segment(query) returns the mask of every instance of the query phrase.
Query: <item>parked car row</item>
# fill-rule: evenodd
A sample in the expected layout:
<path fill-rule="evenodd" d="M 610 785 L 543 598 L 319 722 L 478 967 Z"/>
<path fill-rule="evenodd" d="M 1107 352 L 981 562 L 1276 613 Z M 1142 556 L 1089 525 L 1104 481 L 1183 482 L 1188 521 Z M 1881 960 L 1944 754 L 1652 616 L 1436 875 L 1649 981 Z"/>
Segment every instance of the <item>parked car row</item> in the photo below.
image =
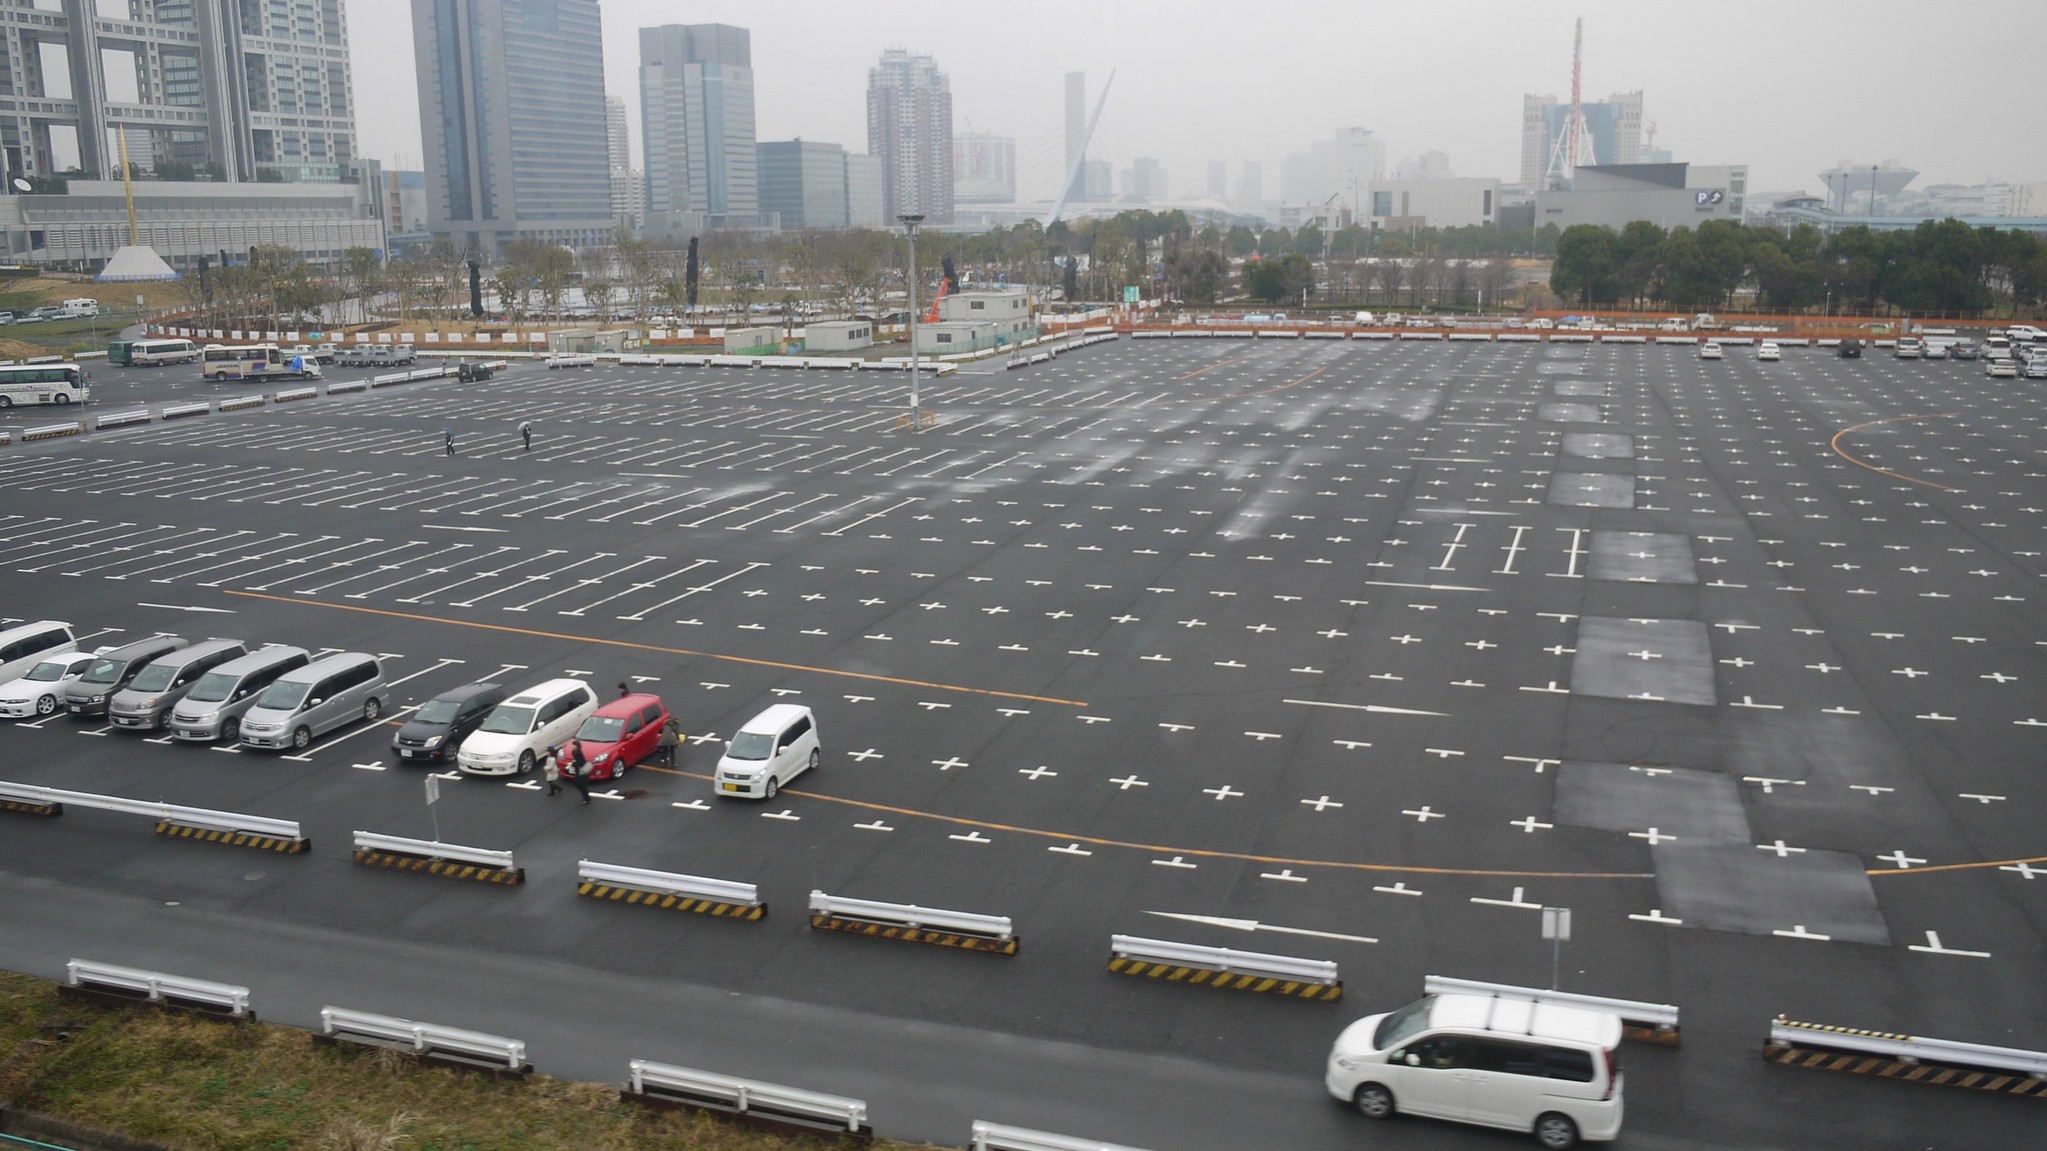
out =
<path fill-rule="evenodd" d="M 235 742 L 248 749 L 303 751 L 316 738 L 358 719 L 372 724 L 384 714 L 388 691 L 381 662 L 366 652 L 344 652 L 315 658 L 305 648 L 276 644 L 251 649 L 240 640 L 216 638 L 194 642 L 168 634 L 82 652 L 68 622 L 42 621 L 0 630 L 0 718 L 103 717 L 116 729 L 168 733 L 180 743 Z M 453 759 L 462 772 L 479 775 L 525 774 L 554 751 L 579 743 L 592 781 L 612 781 L 653 755 L 673 718 L 657 694 L 625 692 L 604 703 L 582 679 L 559 678 L 513 692 L 495 683 L 471 683 L 440 694 L 419 707 L 392 735 L 391 752 L 401 762 L 441 763 Z M 775 703 L 740 727 L 716 766 L 714 788 L 719 795 L 772 798 L 793 778 L 819 765 L 821 749 L 815 718 L 808 706 Z"/>

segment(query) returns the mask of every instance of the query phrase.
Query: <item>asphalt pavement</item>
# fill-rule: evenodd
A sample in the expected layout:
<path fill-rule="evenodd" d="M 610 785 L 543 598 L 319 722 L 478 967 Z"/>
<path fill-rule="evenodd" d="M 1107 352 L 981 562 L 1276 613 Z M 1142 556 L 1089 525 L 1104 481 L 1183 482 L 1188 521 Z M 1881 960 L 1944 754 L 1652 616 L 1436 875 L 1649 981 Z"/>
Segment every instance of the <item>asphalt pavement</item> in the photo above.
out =
<path fill-rule="evenodd" d="M 1537 910 L 1572 908 L 1562 988 L 1682 1006 L 1684 1048 L 1629 1047 L 1626 1146 L 1949 1148 L 2036 1141 L 2038 1101 L 1783 1068 L 1757 1058 L 1773 1016 L 2033 1049 L 2047 1046 L 2040 655 L 2043 487 L 2035 393 L 1962 364 L 1837 359 L 1821 348 L 1706 363 L 1675 346 L 1127 338 L 1017 371 L 986 364 L 924 385 L 935 427 L 904 428 L 901 374 L 617 366 L 432 382 L 0 450 L 0 616 L 67 619 L 94 645 L 166 632 L 379 653 L 391 682 L 384 716 L 284 757 L 180 745 L 57 717 L 0 730 L 7 780 L 301 820 L 315 849 L 288 857 L 152 835 L 147 820 L 87 810 L 0 822 L 1 965 L 53 977 L 73 955 L 247 984 L 266 1019 L 310 1025 L 326 1003 L 521 1036 L 543 1072 L 616 1082 L 630 1057 L 656 1059 L 866 1098 L 882 1134 L 960 1144 L 973 1117 L 1158 1149 L 1519 1145 L 1517 1138 L 1411 1121 L 1371 1126 L 1321 1094 L 1320 1063 L 1345 1022 L 1413 1000 L 1429 973 L 1543 987 L 1553 973 Z M 528 882 L 510 889 L 352 865 L 351 832 L 430 836 L 421 769 L 390 760 L 391 723 L 436 692 L 481 678 L 523 686 L 560 674 L 659 693 L 692 737 L 676 771 L 641 766 L 586 807 L 549 798 L 536 782 L 442 775 L 441 838 L 516 853 Z M 1337 1005 L 1110 975 L 1113 933 L 1338 961 L 1345 993 Z M 1022 947 L 1011 958 L 808 930 L 810 891 L 1013 918 Z M 707 778 L 723 738 L 770 702 L 815 709 L 826 758 L 771 802 L 718 800 Z M 577 897 L 578 859 L 758 883 L 770 914 L 748 923 Z M 98 369 L 94 407 L 187 398 L 197 369 Z"/>

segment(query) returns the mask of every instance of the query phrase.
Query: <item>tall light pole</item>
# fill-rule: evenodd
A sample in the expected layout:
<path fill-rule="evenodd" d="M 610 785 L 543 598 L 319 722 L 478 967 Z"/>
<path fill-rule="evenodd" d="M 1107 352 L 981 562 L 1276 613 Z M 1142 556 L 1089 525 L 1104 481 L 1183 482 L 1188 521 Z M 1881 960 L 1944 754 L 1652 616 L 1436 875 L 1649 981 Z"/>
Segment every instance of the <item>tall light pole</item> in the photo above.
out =
<path fill-rule="evenodd" d="M 919 365 L 917 339 L 918 304 L 917 285 L 917 269 L 915 243 L 918 227 L 925 217 L 921 214 L 910 213 L 897 216 L 899 221 L 905 227 L 909 249 L 908 294 L 909 314 L 909 335 L 911 344 L 910 373 L 910 418 L 913 432 L 922 430 L 919 385 Z"/>

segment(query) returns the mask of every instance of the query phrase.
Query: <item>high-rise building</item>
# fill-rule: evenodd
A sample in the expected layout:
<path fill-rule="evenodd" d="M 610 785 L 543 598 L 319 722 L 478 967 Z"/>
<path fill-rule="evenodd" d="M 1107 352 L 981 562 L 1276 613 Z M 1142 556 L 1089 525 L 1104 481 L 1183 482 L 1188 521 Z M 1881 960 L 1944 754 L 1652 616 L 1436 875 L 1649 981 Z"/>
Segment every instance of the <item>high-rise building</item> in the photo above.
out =
<path fill-rule="evenodd" d="M 1219 201 L 1226 201 L 1228 197 L 1228 161 L 1218 160 L 1208 161 L 1207 170 L 1206 194 L 1209 198 Z"/>
<path fill-rule="evenodd" d="M 632 168 L 630 160 L 630 141 L 626 106 L 623 98 L 607 95 L 605 99 L 607 152 L 612 214 L 616 222 L 629 228 L 638 229 L 642 224 L 645 208 L 644 174 Z"/>
<path fill-rule="evenodd" d="M 337 182 L 349 179 L 357 153 L 344 0 L 158 0 L 153 4 L 124 4 L 119 17 L 103 17 L 96 2 L 62 4 L 12 3 L 0 9 L 0 95 L 7 107 L 0 129 L 5 168 L 0 188 L 25 175 L 48 175 L 75 164 L 89 172 L 117 174 L 124 137 L 131 166 L 146 171 L 165 161 L 192 165 L 223 181 Z"/>
<path fill-rule="evenodd" d="M 876 229 L 891 226 L 893 222 L 885 213 L 883 161 L 878 156 L 848 152 L 845 156 L 846 215 L 849 227 Z"/>
<path fill-rule="evenodd" d="M 761 143 L 757 146 L 760 212 L 778 217 L 783 229 L 811 229 L 846 228 L 848 221 L 847 170 L 845 149 L 837 144 L 797 140 Z"/>
<path fill-rule="evenodd" d="M 1112 166 L 1108 160 L 1084 160 L 1080 170 L 1080 187 L 1073 199 L 1083 202 L 1107 202 L 1114 198 L 1112 179 Z"/>
<path fill-rule="evenodd" d="M 1583 122 L 1577 145 L 1576 165 L 1581 167 L 1635 164 L 1642 162 L 1642 91 L 1610 95 L 1606 101 L 1580 104 Z M 1546 187 L 1566 171 L 1571 106 L 1549 96 L 1524 95 L 1520 182 L 1532 189 Z"/>
<path fill-rule="evenodd" d="M 1133 159 L 1132 166 L 1126 174 L 1126 194 L 1139 203 L 1153 203 L 1167 199 L 1167 174 L 1157 159 L 1150 157 L 1138 157 Z"/>
<path fill-rule="evenodd" d="M 1264 203 L 1263 170 L 1261 161 L 1243 161 L 1235 201 L 1241 211 L 1261 211 Z"/>
<path fill-rule="evenodd" d="M 604 243 L 613 226 L 605 122 L 600 14 L 597 0 L 413 0 L 413 28 L 431 229 L 454 240 L 459 249 L 498 254 L 513 240 L 524 239 L 578 246 Z"/>
<path fill-rule="evenodd" d="M 703 226 L 757 227 L 759 220 L 753 79 L 749 30 L 725 25 L 663 25 L 640 30 L 640 71 L 649 227 L 666 233 L 693 231 Z"/>
<path fill-rule="evenodd" d="M 1305 151 L 1290 153 L 1281 159 L 1280 200 L 1319 206 L 1340 189 L 1334 140 L 1326 139 L 1311 142 Z"/>
<path fill-rule="evenodd" d="M 1446 179 L 1454 177 L 1447 154 L 1439 151 L 1427 151 L 1416 157 L 1404 158 L 1396 165 L 1393 175 L 1396 180 Z"/>
<path fill-rule="evenodd" d="M 982 132 L 967 132 L 953 136 L 954 203 L 1012 203 L 1016 201 L 1015 138 Z"/>
<path fill-rule="evenodd" d="M 1373 185 L 1385 177 L 1385 144 L 1371 131 L 1361 127 L 1340 128 L 1335 135 L 1332 159 L 1335 191 L 1340 197 L 1340 202 L 1350 207 L 1354 218 L 1361 216 L 1363 210 L 1370 202 L 1370 193 Z"/>
<path fill-rule="evenodd" d="M 930 55 L 914 55 L 898 48 L 885 51 L 878 66 L 870 70 L 868 97 L 868 152 L 883 160 L 884 213 L 891 222 L 903 214 L 920 213 L 927 224 L 944 225 L 953 222 L 952 105 L 949 81 Z"/>

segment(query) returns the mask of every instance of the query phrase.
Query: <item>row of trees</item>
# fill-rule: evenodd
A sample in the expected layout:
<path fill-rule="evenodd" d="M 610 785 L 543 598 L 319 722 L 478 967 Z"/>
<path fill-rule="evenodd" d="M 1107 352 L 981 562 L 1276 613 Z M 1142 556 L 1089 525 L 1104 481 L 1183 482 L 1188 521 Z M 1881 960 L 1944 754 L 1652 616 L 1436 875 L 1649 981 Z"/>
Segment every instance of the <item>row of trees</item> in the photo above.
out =
<path fill-rule="evenodd" d="M 1721 221 L 1667 231 L 1649 222 L 1634 222 L 1620 230 L 1576 225 L 1561 234 L 1549 284 L 1556 293 L 1588 307 L 1660 305 L 1675 309 L 1721 308 L 1751 295 L 1760 308 L 1780 312 L 1833 311 L 1956 314 L 2035 312 L 2047 303 L 2047 244 L 2027 232 L 1970 226 L 1953 219 L 1922 223 L 1916 229 L 1876 232 L 1861 226 L 1826 234 L 1807 224 L 1786 232 Z"/>

